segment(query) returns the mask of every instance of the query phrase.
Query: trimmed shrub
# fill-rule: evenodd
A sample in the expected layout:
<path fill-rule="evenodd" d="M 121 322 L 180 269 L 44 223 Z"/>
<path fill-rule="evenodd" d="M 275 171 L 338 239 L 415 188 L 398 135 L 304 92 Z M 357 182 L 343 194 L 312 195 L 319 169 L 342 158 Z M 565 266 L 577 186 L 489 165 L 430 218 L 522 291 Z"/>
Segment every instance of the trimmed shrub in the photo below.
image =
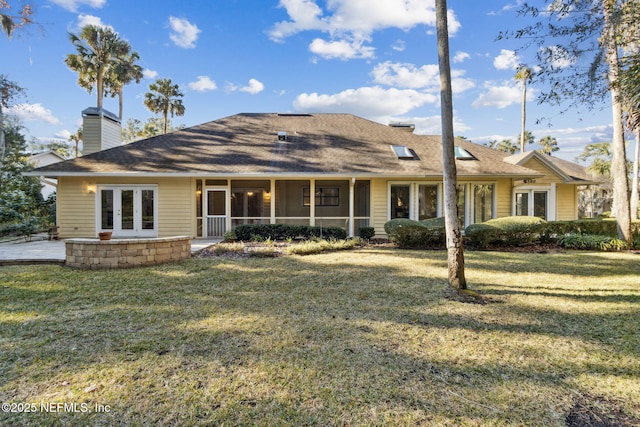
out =
<path fill-rule="evenodd" d="M 243 241 L 285 240 L 290 239 L 308 239 L 312 237 L 319 237 L 339 239 L 343 239 L 347 237 L 347 233 L 343 228 L 337 227 L 325 227 L 282 224 L 247 224 L 235 227 L 233 230 L 237 239 Z"/>
<path fill-rule="evenodd" d="M 404 227 L 414 226 L 415 227 L 419 227 L 424 226 L 420 222 L 404 218 L 397 218 L 389 221 L 385 223 L 384 228 L 386 234 L 391 238 L 395 233 L 397 229 Z"/>
<path fill-rule="evenodd" d="M 493 219 L 480 224 L 471 225 L 465 229 L 465 235 L 468 239 L 470 245 L 481 248 L 485 248 L 490 244 L 498 244 L 510 246 L 514 246 L 532 243 L 539 241 L 544 233 L 547 222 L 540 218 L 528 216 L 513 216 Z"/>
<path fill-rule="evenodd" d="M 501 242 L 503 232 L 497 227 L 484 223 L 483 223 L 469 225 L 465 230 L 465 236 L 469 244 L 480 249 L 485 249 L 491 244 Z"/>
<path fill-rule="evenodd" d="M 416 249 L 440 247 L 444 246 L 445 242 L 445 231 L 443 228 L 435 227 L 427 227 L 420 225 L 411 225 L 409 226 L 399 227 L 395 229 L 394 233 L 389 235 L 390 239 L 400 247 Z"/>
<path fill-rule="evenodd" d="M 360 238 L 364 240 L 369 240 L 375 236 L 375 228 L 373 227 L 361 227 L 358 233 Z"/>
<path fill-rule="evenodd" d="M 445 218 L 443 217 L 435 217 L 437 218 L 432 218 L 421 220 L 418 222 L 422 225 L 428 227 L 436 227 L 444 229 L 445 227 Z"/>

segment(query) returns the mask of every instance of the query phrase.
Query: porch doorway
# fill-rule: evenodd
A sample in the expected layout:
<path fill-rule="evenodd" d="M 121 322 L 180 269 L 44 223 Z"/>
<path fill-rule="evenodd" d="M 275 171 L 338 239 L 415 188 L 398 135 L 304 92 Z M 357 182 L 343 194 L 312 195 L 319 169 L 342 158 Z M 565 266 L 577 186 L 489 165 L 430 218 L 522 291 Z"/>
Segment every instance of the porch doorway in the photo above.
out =
<path fill-rule="evenodd" d="M 223 238 L 227 230 L 228 217 L 227 210 L 227 189 L 208 189 L 206 193 L 206 237 L 211 238 Z"/>

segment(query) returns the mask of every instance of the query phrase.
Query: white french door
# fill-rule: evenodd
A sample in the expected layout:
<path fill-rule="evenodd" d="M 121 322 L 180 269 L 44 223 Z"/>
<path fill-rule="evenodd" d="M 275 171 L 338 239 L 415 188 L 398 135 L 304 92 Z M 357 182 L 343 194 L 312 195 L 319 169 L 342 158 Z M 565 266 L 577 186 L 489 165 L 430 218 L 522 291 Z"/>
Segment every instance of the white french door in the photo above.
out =
<path fill-rule="evenodd" d="M 157 237 L 157 186 L 100 186 L 98 190 L 97 205 L 97 225 L 98 231 L 113 231 L 113 237 Z"/>

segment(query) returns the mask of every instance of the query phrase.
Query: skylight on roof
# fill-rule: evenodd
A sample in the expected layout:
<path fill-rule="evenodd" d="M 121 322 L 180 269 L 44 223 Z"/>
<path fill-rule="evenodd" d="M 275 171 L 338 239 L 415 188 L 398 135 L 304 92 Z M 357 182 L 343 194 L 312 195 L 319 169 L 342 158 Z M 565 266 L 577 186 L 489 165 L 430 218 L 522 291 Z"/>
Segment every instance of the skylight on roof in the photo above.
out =
<path fill-rule="evenodd" d="M 415 154 L 412 150 L 405 146 L 393 145 L 391 145 L 391 148 L 397 157 L 398 159 L 409 160 L 414 160 L 417 158 Z"/>
<path fill-rule="evenodd" d="M 455 158 L 459 160 L 476 160 L 478 159 L 465 149 L 461 147 L 457 146 L 454 147 L 455 153 Z"/>

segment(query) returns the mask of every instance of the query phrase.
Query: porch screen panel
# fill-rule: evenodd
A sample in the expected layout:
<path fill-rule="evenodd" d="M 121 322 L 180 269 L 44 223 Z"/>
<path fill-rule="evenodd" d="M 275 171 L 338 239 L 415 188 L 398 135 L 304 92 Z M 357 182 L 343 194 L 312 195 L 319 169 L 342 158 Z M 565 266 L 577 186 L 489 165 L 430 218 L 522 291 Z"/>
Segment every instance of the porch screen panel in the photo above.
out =
<path fill-rule="evenodd" d="M 310 181 L 306 180 L 278 180 L 276 183 L 276 217 L 283 218 L 307 218 L 307 224 L 310 213 L 310 207 L 304 205 L 304 201 L 303 188 L 310 188 Z"/>
<path fill-rule="evenodd" d="M 208 215 L 214 215 L 218 216 L 226 214 L 225 209 L 225 197 L 226 193 L 223 191 L 210 191 L 208 199 Z"/>
<path fill-rule="evenodd" d="M 370 181 L 356 181 L 354 188 L 354 215 L 357 217 L 370 217 L 370 207 L 371 201 L 370 194 Z"/>

